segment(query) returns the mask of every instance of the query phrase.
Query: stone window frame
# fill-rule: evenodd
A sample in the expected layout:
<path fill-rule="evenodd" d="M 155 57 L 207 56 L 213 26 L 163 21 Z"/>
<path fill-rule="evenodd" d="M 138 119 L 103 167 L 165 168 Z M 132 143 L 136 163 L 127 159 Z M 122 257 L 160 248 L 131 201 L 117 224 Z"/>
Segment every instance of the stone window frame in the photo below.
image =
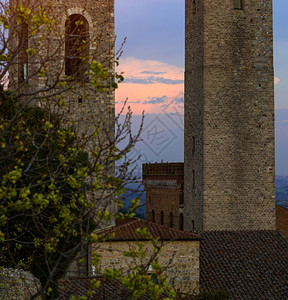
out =
<path fill-rule="evenodd" d="M 65 75 L 68 76 L 74 77 L 83 81 L 87 80 L 89 78 L 85 74 L 88 69 L 88 63 L 81 59 L 89 56 L 89 37 L 90 35 L 89 24 L 86 18 L 81 14 L 73 14 L 66 18 L 65 27 Z"/>
<path fill-rule="evenodd" d="M 62 18 L 60 28 L 61 32 L 65 35 L 66 26 L 65 25 L 68 18 L 72 15 L 81 15 L 86 19 L 88 23 L 89 33 L 89 40 L 93 40 L 94 33 L 95 27 L 94 29 L 94 24 L 91 16 L 87 11 L 87 10 L 77 6 L 67 9 Z M 63 73 L 63 77 L 65 74 L 65 40 L 64 42 L 64 46 L 62 50 L 63 64 L 64 64 Z M 91 54 L 91 50 L 94 49 L 94 45 L 90 44 L 88 48 L 88 52 L 87 54 L 89 58 Z"/>

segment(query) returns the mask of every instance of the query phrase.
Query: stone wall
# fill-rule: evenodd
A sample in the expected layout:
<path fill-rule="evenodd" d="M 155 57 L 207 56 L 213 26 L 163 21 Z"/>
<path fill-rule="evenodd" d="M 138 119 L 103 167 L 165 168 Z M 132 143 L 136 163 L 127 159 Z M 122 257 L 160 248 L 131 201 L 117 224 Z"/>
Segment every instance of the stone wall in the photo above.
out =
<path fill-rule="evenodd" d="M 276 229 L 285 235 L 288 240 L 288 209 L 280 206 L 276 205 Z"/>
<path fill-rule="evenodd" d="M 165 275 L 171 284 L 175 289 L 185 293 L 186 292 L 199 292 L 199 253 L 200 241 L 165 241 L 163 243 L 162 250 L 158 258 L 159 262 L 165 269 Z M 100 264 L 99 263 L 100 274 L 102 274 L 105 268 L 111 268 L 113 269 L 120 268 L 125 272 L 129 272 L 135 263 L 132 258 L 125 257 L 123 252 L 136 248 L 137 250 L 137 242 L 118 241 L 116 242 L 106 242 L 102 244 L 100 248 L 96 250 L 102 257 Z M 141 260 L 137 260 L 137 264 L 147 265 L 149 259 L 153 253 L 153 249 L 150 243 L 147 241 L 142 242 L 147 253 L 146 257 Z"/>
<path fill-rule="evenodd" d="M 4 268 L 0 270 L 0 299 L 7 300 L 29 300 L 31 296 L 35 295 L 41 287 L 39 280 L 35 279 L 35 277 L 30 273 L 26 272 L 22 270 L 17 270 L 10 268 L 8 269 Z M 40 296 L 36 298 L 34 298 L 40 300 Z"/>
<path fill-rule="evenodd" d="M 186 62 L 185 85 L 185 193 L 184 200 L 185 228 L 193 231 L 193 223 L 197 231 L 222 230 L 275 230 L 274 147 L 274 85 L 273 62 L 272 5 L 272 0 L 251 0 L 243 1 L 243 9 L 235 9 L 231 0 L 216 1 L 202 0 L 188 0 L 186 4 Z"/>

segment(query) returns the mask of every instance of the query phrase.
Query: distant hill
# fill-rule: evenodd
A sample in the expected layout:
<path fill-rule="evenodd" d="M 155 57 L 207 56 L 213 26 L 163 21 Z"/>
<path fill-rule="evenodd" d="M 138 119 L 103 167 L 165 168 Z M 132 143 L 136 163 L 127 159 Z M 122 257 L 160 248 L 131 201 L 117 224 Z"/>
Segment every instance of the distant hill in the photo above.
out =
<path fill-rule="evenodd" d="M 276 195 L 276 204 L 283 207 L 288 208 L 288 176 L 277 176 L 275 177 Z"/>
<path fill-rule="evenodd" d="M 139 207 L 136 212 L 136 217 L 144 219 L 146 218 L 146 193 L 144 189 L 144 187 L 141 182 L 137 182 L 139 183 L 130 183 L 125 186 L 127 190 L 123 196 L 121 197 L 125 200 L 123 200 L 123 207 L 120 211 L 123 213 L 127 212 L 131 206 L 131 200 L 134 198 L 138 198 L 140 199 L 140 203 Z"/>

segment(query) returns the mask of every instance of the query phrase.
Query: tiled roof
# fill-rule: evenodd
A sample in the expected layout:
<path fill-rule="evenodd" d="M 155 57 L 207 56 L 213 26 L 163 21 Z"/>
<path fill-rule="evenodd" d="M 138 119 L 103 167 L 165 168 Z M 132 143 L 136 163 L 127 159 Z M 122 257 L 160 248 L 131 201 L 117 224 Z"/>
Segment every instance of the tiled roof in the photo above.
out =
<path fill-rule="evenodd" d="M 200 240 L 201 238 L 200 236 L 195 234 L 168 227 L 158 224 L 141 219 L 135 218 L 131 218 L 133 219 L 116 220 L 116 226 L 102 232 L 109 233 L 114 233 L 115 237 L 108 240 L 115 241 L 126 241 L 143 240 L 147 240 L 147 238 L 136 233 L 136 229 L 145 227 L 150 234 L 151 234 L 153 238 L 158 238 L 161 240 Z"/>
<path fill-rule="evenodd" d="M 223 288 L 229 292 L 231 299 L 243 300 L 276 299 L 288 299 L 288 242 L 283 235 L 275 231 L 248 231 L 246 232 L 208 232 L 201 234 L 202 237 L 200 255 L 200 284 L 202 289 L 213 290 Z"/>
<path fill-rule="evenodd" d="M 96 289 L 91 289 L 91 283 L 92 277 L 90 278 L 73 277 L 64 280 L 60 282 L 60 296 L 57 300 L 68 300 L 72 299 L 72 296 L 77 297 L 85 296 L 90 289 L 94 291 L 93 295 L 90 296 L 86 299 L 93 300 L 117 300 L 130 299 L 131 295 L 131 291 L 125 288 L 119 281 L 115 280 L 111 281 L 106 279 L 102 277 L 94 278 L 100 281 L 100 287 Z M 151 299 L 146 293 L 144 295 L 136 299 L 143 300 L 149 300 Z M 161 296 L 160 299 L 167 297 L 164 293 L 162 298 Z"/>

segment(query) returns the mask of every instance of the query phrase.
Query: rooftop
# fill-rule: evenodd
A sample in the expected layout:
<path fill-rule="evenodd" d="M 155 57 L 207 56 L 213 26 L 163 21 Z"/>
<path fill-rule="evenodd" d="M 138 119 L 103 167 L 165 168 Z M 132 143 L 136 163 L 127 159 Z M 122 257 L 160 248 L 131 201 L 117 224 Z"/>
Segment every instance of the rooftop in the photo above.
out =
<path fill-rule="evenodd" d="M 154 238 L 158 238 L 161 240 L 178 240 L 176 241 L 183 240 L 200 240 L 201 238 L 200 236 L 193 233 L 182 231 L 177 229 L 171 228 L 158 224 L 141 219 L 135 218 L 130 218 L 132 219 L 116 220 L 116 226 L 108 229 L 103 232 L 106 233 L 114 233 L 115 237 L 108 240 L 113 241 L 129 241 L 144 240 L 148 240 L 145 236 L 137 234 L 136 229 L 145 227 L 150 234 Z"/>
<path fill-rule="evenodd" d="M 283 235 L 276 231 L 267 231 L 227 232 L 206 232 L 202 234 L 200 262 L 200 284 L 202 289 L 207 289 L 211 291 L 216 289 L 223 288 L 230 294 L 230 299 L 247 299 L 251 300 L 266 299 L 288 299 L 288 242 Z"/>

